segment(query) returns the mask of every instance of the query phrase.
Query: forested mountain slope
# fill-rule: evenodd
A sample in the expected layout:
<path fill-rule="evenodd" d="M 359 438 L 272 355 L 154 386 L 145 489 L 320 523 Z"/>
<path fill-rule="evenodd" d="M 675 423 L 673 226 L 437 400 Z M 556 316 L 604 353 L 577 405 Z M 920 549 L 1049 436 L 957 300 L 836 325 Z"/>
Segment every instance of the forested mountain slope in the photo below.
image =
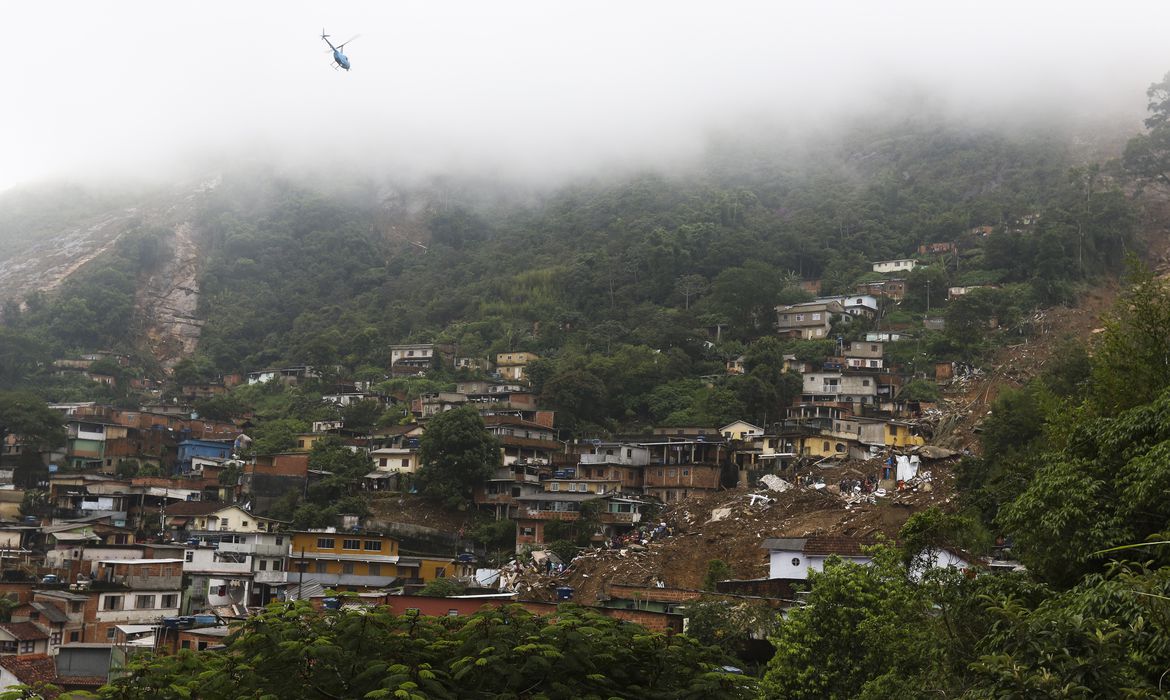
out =
<path fill-rule="evenodd" d="M 5 330 L 48 357 L 104 346 L 138 354 L 144 367 L 166 368 L 195 349 L 178 367 L 188 381 L 276 364 L 340 365 L 347 375 L 382 380 L 388 344 L 411 341 L 455 342 L 461 355 L 489 357 L 501 351 L 530 349 L 548 360 L 533 368 L 534 386 L 571 426 L 606 425 L 616 421 L 662 421 L 671 411 L 653 408 L 655 389 L 661 404 L 684 405 L 676 420 L 715 420 L 738 413 L 754 415 L 776 384 L 729 386 L 726 396 L 695 398 L 693 377 L 720 371 L 723 362 L 772 332 L 776 305 L 811 298 L 800 282 L 819 279 L 821 294 L 850 293 L 858 282 L 873 278 L 871 261 L 914 256 L 922 243 L 956 242 L 960 253 L 911 272 L 908 296 L 887 318 L 903 324 L 944 309 L 948 285 L 997 284 L 949 336 L 925 334 L 928 359 L 968 359 L 979 352 L 978 320 L 995 317 L 1005 326 L 1034 306 L 1069 302 L 1086 282 L 1119 270 L 1132 236 L 1134 218 L 1109 166 L 1080 163 L 1071 138 L 1054 129 L 1000 131 L 926 116 L 856 125 L 831 137 L 804 135 L 801 141 L 740 136 L 715 139 L 703 162 L 685 171 L 582 180 L 551 190 L 510 193 L 503 186 L 450 177 L 406 184 L 381 179 L 308 183 L 260 170 L 225 173 L 220 186 L 178 196 L 171 207 L 190 211 L 161 225 L 146 218 L 129 223 L 120 243 L 80 268 L 53 295 L 24 294 L 24 313 L 9 303 Z M 158 272 L 180 268 L 187 284 L 158 284 Z M 159 318 L 170 314 L 181 332 L 164 339 Z M 993 226 L 997 235 L 982 237 L 971 232 L 977 226 Z M 178 287 L 187 306 L 173 311 Z"/>

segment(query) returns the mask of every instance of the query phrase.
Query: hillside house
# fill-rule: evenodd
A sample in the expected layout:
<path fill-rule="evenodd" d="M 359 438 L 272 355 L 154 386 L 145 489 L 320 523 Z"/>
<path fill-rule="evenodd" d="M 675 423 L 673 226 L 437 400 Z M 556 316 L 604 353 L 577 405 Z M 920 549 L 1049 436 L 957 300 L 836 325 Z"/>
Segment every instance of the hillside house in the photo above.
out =
<path fill-rule="evenodd" d="M 800 339 L 822 339 L 830 336 L 832 320 L 845 314 L 845 308 L 837 301 L 815 302 L 776 307 L 778 332 L 781 337 Z"/>
<path fill-rule="evenodd" d="M 534 353 L 528 352 L 509 352 L 497 354 L 496 363 L 497 371 L 501 378 L 507 381 L 526 381 L 525 368 L 530 362 L 541 358 Z"/>
<path fill-rule="evenodd" d="M 877 281 L 861 283 L 855 287 L 855 293 L 885 298 L 895 301 L 900 301 L 905 297 L 907 288 L 907 283 L 905 279 L 899 278 L 893 278 Z"/>
<path fill-rule="evenodd" d="M 878 300 L 875 296 L 863 294 L 857 294 L 846 296 L 822 297 L 815 302 L 825 302 L 834 301 L 842 305 L 846 314 L 853 316 L 858 316 L 871 319 L 876 318 L 879 312 Z"/>
<path fill-rule="evenodd" d="M 860 406 L 875 405 L 878 386 L 875 377 L 869 374 L 836 371 L 808 373 L 803 374 L 802 403 L 815 403 L 826 402 L 854 404 L 860 413 Z"/>
<path fill-rule="evenodd" d="M 764 434 L 764 429 L 742 420 L 738 420 L 720 428 L 719 432 L 726 440 L 747 441 Z"/>
<path fill-rule="evenodd" d="M 454 350 L 453 345 L 428 343 L 418 343 L 414 344 L 390 345 L 390 365 L 391 375 L 396 377 L 425 375 L 431 368 L 443 364 L 453 364 Z"/>
<path fill-rule="evenodd" d="M 920 245 L 918 248 L 918 254 L 923 256 L 928 255 L 943 255 L 957 252 L 957 245 L 953 242 L 933 242 Z"/>
<path fill-rule="evenodd" d="M 642 501 L 613 494 L 579 493 L 541 493 L 517 499 L 520 507 L 515 519 L 517 530 L 516 545 L 518 553 L 527 547 L 539 546 L 547 543 L 544 532 L 545 525 L 550 521 L 555 520 L 572 523 L 580 519 L 582 510 L 588 503 L 598 523 L 598 530 L 592 534 L 595 541 L 604 541 L 626 533 L 636 528 L 642 519 L 642 510 L 648 506 Z"/>
<path fill-rule="evenodd" d="M 825 560 L 835 555 L 845 561 L 865 565 L 872 563 L 872 557 L 863 551 L 863 547 L 870 546 L 876 542 L 845 537 L 827 536 L 802 538 L 772 538 L 764 540 L 761 547 L 769 551 L 769 579 L 788 579 L 807 580 L 809 571 L 823 572 Z"/>
<path fill-rule="evenodd" d="M 117 625 L 134 624 L 153 624 L 163 617 L 179 615 L 182 590 L 182 559 L 132 559 L 98 561 L 93 576 L 94 594 L 98 596 L 96 618 L 84 631 L 83 642 L 109 642 L 115 638 Z"/>
<path fill-rule="evenodd" d="M 380 533 L 370 532 L 348 532 L 329 529 L 293 532 L 289 563 L 289 585 L 311 581 L 336 590 L 360 591 L 384 588 L 393 584 L 395 579 L 406 575 L 399 572 L 399 544 L 397 539 Z"/>
<path fill-rule="evenodd" d="M 906 273 L 912 271 L 917 265 L 916 261 L 912 259 L 897 259 L 893 260 L 877 261 L 872 263 L 872 271 L 876 273 Z"/>
<path fill-rule="evenodd" d="M 289 535 L 267 532 L 231 533 L 219 533 L 216 543 L 190 546 L 184 552 L 183 572 L 189 583 L 186 591 L 192 610 L 233 606 L 260 607 L 277 598 L 278 592 L 286 582 L 287 573 L 285 569 L 292 539 Z"/>
<path fill-rule="evenodd" d="M 311 379 L 319 379 L 321 375 L 318 369 L 309 365 L 302 365 L 280 368 L 269 368 L 248 372 L 247 379 L 247 384 L 258 384 L 276 380 L 286 384 L 294 384 Z"/>
<path fill-rule="evenodd" d="M 0 655 L 20 655 L 43 654 L 48 653 L 49 634 L 31 622 L 9 622 L 0 624 Z"/>
<path fill-rule="evenodd" d="M 418 449 L 406 447 L 387 447 L 375 450 L 371 453 L 376 471 L 392 473 L 413 474 L 417 472 L 419 465 Z"/>

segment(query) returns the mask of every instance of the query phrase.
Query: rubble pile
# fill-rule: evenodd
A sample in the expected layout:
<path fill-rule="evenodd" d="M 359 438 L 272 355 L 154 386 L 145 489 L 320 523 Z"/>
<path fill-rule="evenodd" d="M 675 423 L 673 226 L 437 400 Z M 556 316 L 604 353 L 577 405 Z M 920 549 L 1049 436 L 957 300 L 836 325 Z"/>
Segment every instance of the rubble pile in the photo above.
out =
<path fill-rule="evenodd" d="M 727 563 L 736 578 L 764 578 L 768 575 L 767 552 L 759 546 L 770 537 L 802 537 L 825 533 L 856 537 L 884 536 L 893 539 L 910 515 L 929 506 L 949 503 L 953 497 L 953 465 L 960 455 L 951 454 L 940 460 L 924 456 L 917 476 L 904 484 L 903 490 L 890 490 L 880 495 L 876 488 L 860 497 L 854 489 L 842 494 L 841 481 L 858 482 L 879 472 L 883 459 L 839 462 L 795 476 L 792 481 L 773 476 L 756 488 L 738 488 L 696 496 L 666 506 L 658 518 L 668 528 L 668 535 L 618 549 L 594 547 L 583 551 L 562 573 L 549 576 L 537 566 L 527 567 L 516 580 L 523 598 L 555 601 L 557 587 L 571 587 L 575 601 L 590 605 L 604 598 L 607 582 L 653 587 L 660 584 L 672 588 L 701 589 L 710 560 L 717 559 Z M 812 478 L 812 486 L 800 485 L 807 476 Z"/>

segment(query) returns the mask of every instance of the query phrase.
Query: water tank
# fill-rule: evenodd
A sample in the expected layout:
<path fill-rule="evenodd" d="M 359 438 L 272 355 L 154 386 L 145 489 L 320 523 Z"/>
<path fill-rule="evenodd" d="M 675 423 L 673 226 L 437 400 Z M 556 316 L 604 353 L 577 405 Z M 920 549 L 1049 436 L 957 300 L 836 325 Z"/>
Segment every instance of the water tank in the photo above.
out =
<path fill-rule="evenodd" d="M 572 600 L 574 588 L 565 586 L 556 588 L 556 595 L 558 600 L 564 600 L 562 601 Z"/>

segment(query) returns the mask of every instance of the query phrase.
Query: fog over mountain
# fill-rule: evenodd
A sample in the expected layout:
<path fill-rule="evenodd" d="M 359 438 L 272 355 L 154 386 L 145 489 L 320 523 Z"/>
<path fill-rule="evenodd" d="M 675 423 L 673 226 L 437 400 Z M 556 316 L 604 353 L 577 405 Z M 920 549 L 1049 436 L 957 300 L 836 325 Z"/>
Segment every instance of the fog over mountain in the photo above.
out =
<path fill-rule="evenodd" d="M 1164 33 L 1170 22 L 1170 6 L 1163 3 L 711 2 L 445 2 L 363 2 L 337 6 L 305 2 L 190 3 L 104 2 L 4 3 L 0 15 L 8 34 L 0 76 L 7 100 L 0 118 L 0 189 L 51 177 L 101 181 L 130 176 L 153 180 L 260 160 L 295 169 L 373 168 L 403 176 L 459 172 L 548 183 L 603 167 L 671 167 L 701 153 L 712 134 L 782 129 L 792 133 L 854 115 L 924 106 L 977 120 L 1050 118 L 1115 121 L 1139 129 L 1146 87 L 1170 69 Z M 337 41 L 361 34 L 346 50 L 354 69 L 337 71 L 320 35 L 323 27 Z"/>

